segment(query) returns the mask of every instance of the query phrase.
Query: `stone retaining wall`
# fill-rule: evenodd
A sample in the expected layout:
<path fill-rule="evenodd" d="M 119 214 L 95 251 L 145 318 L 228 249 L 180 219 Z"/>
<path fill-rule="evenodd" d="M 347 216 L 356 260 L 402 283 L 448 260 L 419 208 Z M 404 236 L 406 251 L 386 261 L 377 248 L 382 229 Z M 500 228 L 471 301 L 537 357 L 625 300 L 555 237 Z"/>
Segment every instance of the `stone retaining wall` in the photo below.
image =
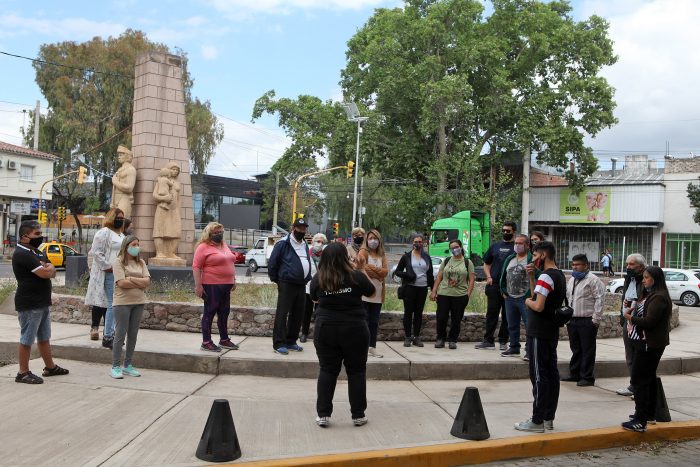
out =
<path fill-rule="evenodd" d="M 187 332 L 201 332 L 201 315 L 203 306 L 199 304 L 168 302 L 148 302 L 145 307 L 141 328 Z M 232 307 L 229 322 L 229 328 L 235 335 L 258 336 L 272 336 L 275 309 Z M 52 321 L 90 325 L 91 321 L 91 308 L 83 304 L 83 297 L 53 294 Z M 620 295 L 607 294 L 606 299 L 606 313 L 599 329 L 598 338 L 620 337 L 622 332 L 619 322 L 618 311 L 612 311 L 619 307 Z M 402 312 L 384 311 L 381 313 L 378 340 L 403 340 Z M 474 342 L 482 340 L 484 331 L 484 315 L 471 313 L 464 316 L 460 334 L 460 341 Z M 436 337 L 434 313 L 426 313 L 424 317 L 421 336 L 424 340 L 431 341 Z M 674 329 L 679 323 L 678 307 L 675 305 L 671 324 Z M 560 334 L 562 338 L 567 339 L 566 328 L 562 327 Z M 521 326 L 521 336 L 524 340 L 524 330 Z"/>

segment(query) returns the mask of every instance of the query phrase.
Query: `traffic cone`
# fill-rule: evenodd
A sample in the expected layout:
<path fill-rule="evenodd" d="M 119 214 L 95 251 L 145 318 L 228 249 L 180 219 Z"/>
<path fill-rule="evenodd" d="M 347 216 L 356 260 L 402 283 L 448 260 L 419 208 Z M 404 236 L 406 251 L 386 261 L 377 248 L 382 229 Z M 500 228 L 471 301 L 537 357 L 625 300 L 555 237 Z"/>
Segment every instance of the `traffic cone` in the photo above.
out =
<path fill-rule="evenodd" d="M 242 455 L 233 420 L 228 400 L 222 399 L 218 399 L 214 401 L 196 452 L 196 457 L 202 460 L 210 462 L 228 462 L 237 459 Z"/>
<path fill-rule="evenodd" d="M 661 378 L 657 377 L 656 380 L 656 403 L 655 418 L 657 422 L 670 422 L 671 418 L 662 383 Z"/>
<path fill-rule="evenodd" d="M 476 387 L 467 387 L 465 391 L 451 430 L 451 435 L 462 439 L 473 440 L 484 440 L 490 437 L 486 421 L 478 390 Z"/>

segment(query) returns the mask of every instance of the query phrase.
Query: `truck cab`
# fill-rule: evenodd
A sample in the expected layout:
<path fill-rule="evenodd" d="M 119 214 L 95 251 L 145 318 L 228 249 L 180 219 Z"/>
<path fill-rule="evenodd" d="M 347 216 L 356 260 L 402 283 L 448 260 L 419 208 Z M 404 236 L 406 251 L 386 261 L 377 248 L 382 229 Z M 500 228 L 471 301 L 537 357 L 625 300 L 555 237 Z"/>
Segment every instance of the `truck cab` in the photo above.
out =
<path fill-rule="evenodd" d="M 429 255 L 444 257 L 450 256 L 449 243 L 455 239 L 459 239 L 464 247 L 465 256 L 472 260 L 477 271 L 477 280 L 484 269 L 482 257 L 489 247 L 490 237 L 490 218 L 489 213 L 476 211 L 461 211 L 448 218 L 437 219 L 432 223 L 429 247 Z"/>

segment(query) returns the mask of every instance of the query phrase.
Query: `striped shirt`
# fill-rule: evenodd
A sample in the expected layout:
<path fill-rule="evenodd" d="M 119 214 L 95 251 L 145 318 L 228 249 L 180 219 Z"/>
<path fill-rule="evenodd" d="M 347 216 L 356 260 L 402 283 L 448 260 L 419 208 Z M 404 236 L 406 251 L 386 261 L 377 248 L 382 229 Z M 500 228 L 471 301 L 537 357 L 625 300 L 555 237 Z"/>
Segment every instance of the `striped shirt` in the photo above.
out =
<path fill-rule="evenodd" d="M 628 337 L 632 340 L 640 340 L 645 341 L 646 339 L 643 329 L 638 329 L 637 325 L 631 323 L 631 321 L 627 321 L 627 327 Z M 645 314 L 645 307 L 646 297 L 636 302 L 636 307 L 631 313 L 633 317 L 643 317 Z"/>
<path fill-rule="evenodd" d="M 547 274 L 543 273 L 539 277 L 536 283 L 534 293 L 539 294 L 547 298 L 550 292 L 554 290 L 554 282 L 552 278 Z"/>
<path fill-rule="evenodd" d="M 586 317 L 584 318 L 592 317 L 594 322 L 598 323 L 602 320 L 605 289 L 603 282 L 599 278 L 590 272 L 581 280 L 577 282 L 575 278 L 571 277 L 567 284 L 567 298 L 574 311 L 573 317 L 579 318 Z"/>

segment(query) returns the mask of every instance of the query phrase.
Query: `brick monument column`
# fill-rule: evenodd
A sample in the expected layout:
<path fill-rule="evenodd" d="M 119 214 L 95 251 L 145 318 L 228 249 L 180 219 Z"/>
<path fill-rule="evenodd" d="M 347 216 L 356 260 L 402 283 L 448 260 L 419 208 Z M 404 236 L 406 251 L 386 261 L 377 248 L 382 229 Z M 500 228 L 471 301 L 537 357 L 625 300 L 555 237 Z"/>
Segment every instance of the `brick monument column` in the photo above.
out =
<path fill-rule="evenodd" d="M 154 258 L 156 251 L 152 235 L 156 203 L 153 198 L 154 185 L 161 168 L 173 161 L 180 167 L 180 174 L 177 180 L 181 185 L 180 197 L 181 235 L 177 251 L 178 256 L 190 264 L 193 256 L 194 224 L 190 170 L 190 159 L 188 150 L 181 62 L 181 57 L 158 52 L 148 52 L 138 56 L 136 61 L 132 136 L 133 164 L 137 171 L 132 214 L 136 234 L 139 238 L 143 257 L 148 258 L 148 264 L 162 266 L 185 266 L 184 262 L 173 259 Z"/>

